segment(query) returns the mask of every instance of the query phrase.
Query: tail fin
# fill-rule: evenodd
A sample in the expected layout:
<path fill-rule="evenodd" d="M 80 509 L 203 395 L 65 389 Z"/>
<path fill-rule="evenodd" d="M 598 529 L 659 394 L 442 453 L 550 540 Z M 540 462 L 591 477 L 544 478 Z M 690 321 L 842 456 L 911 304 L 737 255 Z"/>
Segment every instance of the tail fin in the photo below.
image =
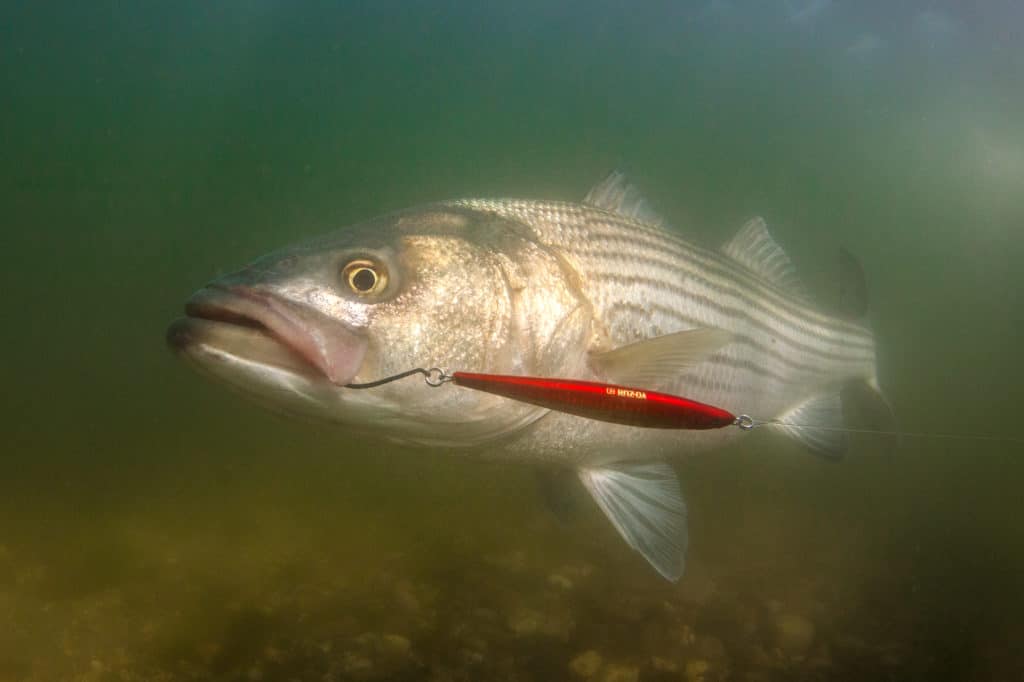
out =
<path fill-rule="evenodd" d="M 884 395 L 879 385 L 876 368 L 875 373 L 867 380 L 850 382 L 840 391 L 845 421 L 850 428 L 858 428 L 883 431 L 897 431 L 896 419 L 891 405 Z M 869 300 L 865 275 L 857 258 L 844 248 L 840 248 L 839 258 L 840 272 L 840 314 L 848 319 L 864 321 L 868 314 Z"/>
<path fill-rule="evenodd" d="M 892 407 L 879 386 L 876 367 L 872 367 L 870 378 L 852 380 L 841 387 L 837 393 L 814 396 L 780 416 L 779 428 L 816 454 L 831 460 L 842 458 L 847 446 L 846 429 L 899 433 Z M 840 317 L 864 323 L 868 312 L 868 296 L 865 276 L 857 259 L 847 249 L 840 249 L 840 279 L 838 313 Z"/>
<path fill-rule="evenodd" d="M 859 261 L 848 251 L 844 248 L 840 248 L 839 257 L 840 272 L 839 309 L 841 316 L 854 320 L 861 320 L 867 317 L 869 300 L 865 276 Z"/>

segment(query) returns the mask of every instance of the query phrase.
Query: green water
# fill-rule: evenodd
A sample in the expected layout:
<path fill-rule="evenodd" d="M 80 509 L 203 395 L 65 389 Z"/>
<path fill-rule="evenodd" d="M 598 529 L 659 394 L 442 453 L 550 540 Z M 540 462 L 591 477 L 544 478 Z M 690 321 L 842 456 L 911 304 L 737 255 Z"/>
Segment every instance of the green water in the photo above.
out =
<path fill-rule="evenodd" d="M 623 543 L 591 504 L 563 527 L 541 506 L 531 475 L 510 464 L 480 464 L 433 453 L 388 450 L 335 429 L 281 420 L 194 375 L 165 349 L 162 333 L 191 292 L 216 275 L 299 238 L 415 203 L 464 195 L 578 199 L 611 168 L 624 167 L 680 232 L 705 245 L 723 243 L 750 215 L 763 214 L 822 300 L 834 297 L 837 247 L 858 253 L 868 275 L 885 385 L 905 431 L 1020 436 L 1024 178 L 1024 13 L 1013 3 L 832 3 L 802 15 L 782 2 L 664 3 L 625 8 L 626 3 L 293 3 L 7 3 L 0 11 L 0 203 L 3 207 L 3 440 L 0 476 L 0 680 L 555 680 L 591 673 L 594 680 L 1016 679 L 1024 663 L 1023 446 L 1006 442 L 908 438 L 899 444 L 863 438 L 841 465 L 824 464 L 787 442 L 762 436 L 747 446 L 677 463 L 691 514 L 689 572 L 677 586 L 664 581 Z M 807 643 L 792 644 L 779 634 L 794 621 L 815 631 Z"/>

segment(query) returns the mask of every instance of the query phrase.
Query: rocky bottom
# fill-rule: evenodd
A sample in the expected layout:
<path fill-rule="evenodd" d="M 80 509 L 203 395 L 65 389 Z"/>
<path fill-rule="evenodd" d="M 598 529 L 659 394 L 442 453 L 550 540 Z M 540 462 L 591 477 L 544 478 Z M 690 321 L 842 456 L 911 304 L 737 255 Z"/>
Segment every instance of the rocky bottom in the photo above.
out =
<path fill-rule="evenodd" d="M 823 680 L 827 679 L 876 680 L 975 678 L 1011 680 L 1021 655 L 995 641 L 985 651 L 969 628 L 906 607 L 912 586 L 891 577 L 844 590 L 819 573 L 788 580 L 789 589 L 777 593 L 778 583 L 760 590 L 757 574 L 770 568 L 753 560 L 730 574 L 695 561 L 678 586 L 659 580 L 622 552 L 603 566 L 592 560 L 556 558 L 519 548 L 472 558 L 468 552 L 453 562 L 412 573 L 399 555 L 372 570 L 338 571 L 329 559 L 307 565 L 283 560 L 256 579 L 237 581 L 211 564 L 201 574 L 169 554 L 156 582 L 99 586 L 85 594 L 63 594 L 50 573 L 60 569 L 23 561 L 6 546 L 0 553 L 3 588 L 0 600 L 5 631 L 0 640 L 0 680 L 319 680 L 593 680 L 598 682 Z M 139 576 L 139 566 L 124 569 Z"/>
<path fill-rule="evenodd" d="M 246 477 L 179 465 L 180 474 L 154 474 L 148 490 L 129 487 L 142 476 L 97 482 L 86 499 L 7 495 L 0 503 L 0 682 L 70 680 L 86 682 L 207 680 L 341 681 L 590 680 L 597 682 L 832 680 L 1016 680 L 1024 666 L 1024 604 L 1018 543 L 1008 542 L 1020 524 L 999 499 L 950 488 L 955 481 L 995 490 L 1006 465 L 994 460 L 954 460 L 943 473 L 934 458 L 901 459 L 902 480 L 882 457 L 853 460 L 840 469 L 760 451 L 731 460 L 706 458 L 684 472 L 690 495 L 690 558 L 682 581 L 667 583 L 627 546 L 585 497 L 564 525 L 539 504 L 531 478 L 517 469 L 384 459 L 364 472 L 332 459 L 255 460 L 245 452 Z M 948 499 L 973 500 L 969 513 Z"/>

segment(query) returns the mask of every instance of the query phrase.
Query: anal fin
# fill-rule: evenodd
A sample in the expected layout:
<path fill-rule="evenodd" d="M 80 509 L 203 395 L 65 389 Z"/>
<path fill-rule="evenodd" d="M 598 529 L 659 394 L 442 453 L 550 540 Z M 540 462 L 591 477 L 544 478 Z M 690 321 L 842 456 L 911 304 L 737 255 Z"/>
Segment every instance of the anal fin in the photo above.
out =
<path fill-rule="evenodd" d="M 671 581 L 678 580 L 683 575 L 688 542 L 687 529 L 687 511 L 674 470 L 666 463 L 645 463 L 641 464 L 620 464 L 580 469 L 579 478 L 610 521 L 632 548 L 642 554 L 661 575 Z"/>
<path fill-rule="evenodd" d="M 775 426 L 815 453 L 829 459 L 838 459 L 846 452 L 847 439 L 844 427 L 842 402 L 837 392 L 811 398 L 795 407 L 779 417 Z"/>
<path fill-rule="evenodd" d="M 847 423 L 857 429 L 895 435 L 895 439 L 889 441 L 898 449 L 902 440 L 899 434 L 899 426 L 892 407 L 881 390 L 876 378 L 865 381 L 855 380 L 844 385 L 840 394 Z"/>

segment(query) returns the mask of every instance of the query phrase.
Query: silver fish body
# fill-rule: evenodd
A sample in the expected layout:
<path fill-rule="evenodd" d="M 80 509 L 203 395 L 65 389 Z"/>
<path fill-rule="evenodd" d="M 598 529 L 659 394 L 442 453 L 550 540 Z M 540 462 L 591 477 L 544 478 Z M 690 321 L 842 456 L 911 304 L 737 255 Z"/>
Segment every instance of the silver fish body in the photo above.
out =
<path fill-rule="evenodd" d="M 582 204 L 556 202 L 468 200 L 454 204 L 490 212 L 531 225 L 541 243 L 557 252 L 575 274 L 590 324 L 586 352 L 593 353 L 686 329 L 713 328 L 728 331 L 733 341 L 695 366 L 645 384 L 649 386 L 762 419 L 778 419 L 813 397 L 836 394 L 851 380 L 876 385 L 874 337 L 867 325 L 819 313 L 799 286 L 788 260 L 779 262 L 773 282 L 734 257 L 695 246 L 663 227 Z M 744 435 L 734 428 L 707 432 L 670 433 L 595 423 L 554 412 L 535 425 L 529 442 L 519 443 L 517 449 L 578 464 L 600 460 L 651 459 L 715 448 Z M 756 250 L 764 246 L 751 240 L 768 236 L 762 221 L 754 219 L 738 237 L 738 244 Z M 783 257 L 773 242 L 766 251 L 768 258 Z M 581 377 L 607 380 L 586 366 Z"/>
<path fill-rule="evenodd" d="M 320 418 L 406 444 L 444 447 L 479 456 L 512 458 L 572 468 L 623 537 L 667 578 L 680 577 L 686 550 L 685 509 L 672 468 L 662 463 L 676 455 L 710 449 L 748 435 L 735 428 L 703 432 L 650 430 L 590 420 L 454 386 L 432 387 L 415 378 L 364 390 L 345 387 L 423 366 L 477 372 L 600 380 L 673 393 L 755 417 L 826 428 L 779 427 L 814 450 L 832 455 L 842 450 L 839 391 L 857 381 L 877 389 L 873 335 L 865 325 L 825 315 L 809 304 L 787 258 L 758 219 L 749 222 L 720 254 L 691 244 L 666 227 L 620 174 L 612 174 L 580 203 L 474 199 L 439 203 L 395 213 L 270 254 L 196 292 L 167 334 L 171 346 L 202 371 L 281 411 Z"/>

